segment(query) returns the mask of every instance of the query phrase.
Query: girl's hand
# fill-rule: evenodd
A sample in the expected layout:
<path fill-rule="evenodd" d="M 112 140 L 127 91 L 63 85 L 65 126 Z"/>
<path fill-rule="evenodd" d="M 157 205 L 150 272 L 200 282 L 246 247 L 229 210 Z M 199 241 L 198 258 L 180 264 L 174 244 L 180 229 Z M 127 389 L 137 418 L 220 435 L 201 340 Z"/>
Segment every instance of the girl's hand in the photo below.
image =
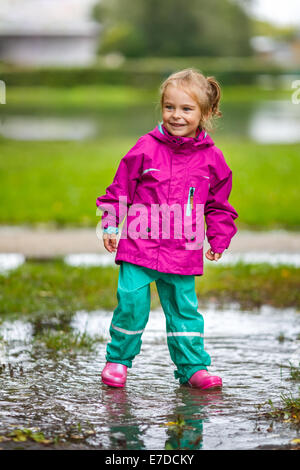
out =
<path fill-rule="evenodd" d="M 104 233 L 103 236 L 103 241 L 105 249 L 111 253 L 117 251 L 117 238 L 116 234 L 112 233 L 113 234 Z"/>
<path fill-rule="evenodd" d="M 212 261 L 218 261 L 218 259 L 220 259 L 222 255 L 221 253 L 214 253 L 210 248 L 205 254 L 206 258 Z"/>

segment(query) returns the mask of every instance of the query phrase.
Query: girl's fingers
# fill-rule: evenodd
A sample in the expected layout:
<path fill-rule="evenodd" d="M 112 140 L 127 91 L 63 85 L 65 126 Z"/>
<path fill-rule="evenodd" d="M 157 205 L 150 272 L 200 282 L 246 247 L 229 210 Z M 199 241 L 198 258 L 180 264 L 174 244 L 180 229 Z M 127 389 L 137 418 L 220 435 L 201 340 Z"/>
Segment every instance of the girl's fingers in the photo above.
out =
<path fill-rule="evenodd" d="M 112 251 L 116 251 L 117 244 L 117 240 L 114 238 L 112 239 L 110 239 L 110 243 L 112 250 Z"/>
<path fill-rule="evenodd" d="M 117 240 L 115 235 L 113 234 L 109 234 L 105 233 L 104 235 L 103 233 L 103 241 L 105 249 L 111 253 L 112 252 L 116 251 L 117 245 Z"/>
<path fill-rule="evenodd" d="M 210 249 L 206 252 L 206 256 L 209 260 L 214 261 L 218 261 L 218 259 L 220 259 L 222 255 L 221 253 L 215 253 Z"/>
<path fill-rule="evenodd" d="M 205 256 L 210 260 L 213 260 L 214 258 L 213 254 L 212 254 L 210 249 L 206 252 Z"/>

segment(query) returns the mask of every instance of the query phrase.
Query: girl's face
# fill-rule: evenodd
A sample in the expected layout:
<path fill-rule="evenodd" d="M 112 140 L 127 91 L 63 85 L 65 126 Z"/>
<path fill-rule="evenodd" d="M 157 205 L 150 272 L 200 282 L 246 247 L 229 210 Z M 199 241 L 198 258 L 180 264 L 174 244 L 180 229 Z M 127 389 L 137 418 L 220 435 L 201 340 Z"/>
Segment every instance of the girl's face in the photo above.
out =
<path fill-rule="evenodd" d="M 199 125 L 201 117 L 201 111 L 198 103 L 189 95 L 184 91 L 171 84 L 167 86 L 164 95 L 162 114 L 163 124 L 164 126 L 170 134 L 183 137 L 196 137 L 196 131 Z"/>

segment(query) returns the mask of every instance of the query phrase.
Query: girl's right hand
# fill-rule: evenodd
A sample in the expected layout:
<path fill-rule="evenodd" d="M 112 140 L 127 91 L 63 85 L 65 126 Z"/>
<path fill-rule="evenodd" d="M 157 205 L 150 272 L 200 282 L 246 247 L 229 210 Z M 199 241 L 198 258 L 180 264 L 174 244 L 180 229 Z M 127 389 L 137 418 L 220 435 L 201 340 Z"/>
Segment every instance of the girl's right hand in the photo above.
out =
<path fill-rule="evenodd" d="M 113 234 L 104 233 L 103 236 L 103 241 L 105 249 L 111 253 L 117 251 L 117 238 L 116 234 L 112 233 Z"/>

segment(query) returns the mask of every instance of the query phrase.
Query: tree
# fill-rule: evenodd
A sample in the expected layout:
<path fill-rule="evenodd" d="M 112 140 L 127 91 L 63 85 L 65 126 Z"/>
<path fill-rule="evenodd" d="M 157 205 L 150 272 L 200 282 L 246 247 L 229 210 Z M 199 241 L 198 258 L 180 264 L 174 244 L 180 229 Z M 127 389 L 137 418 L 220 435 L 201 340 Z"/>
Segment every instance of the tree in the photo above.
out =
<path fill-rule="evenodd" d="M 155 56 L 159 57 L 176 56 L 246 56 L 251 55 L 251 48 L 249 40 L 251 35 L 251 21 L 241 3 L 248 4 L 250 0 L 212 0 L 208 2 L 204 0 L 152 0 L 101 0 L 94 10 L 94 17 L 103 24 L 103 31 L 100 51 L 104 53 L 114 51 L 119 51 L 128 57 Z"/>

